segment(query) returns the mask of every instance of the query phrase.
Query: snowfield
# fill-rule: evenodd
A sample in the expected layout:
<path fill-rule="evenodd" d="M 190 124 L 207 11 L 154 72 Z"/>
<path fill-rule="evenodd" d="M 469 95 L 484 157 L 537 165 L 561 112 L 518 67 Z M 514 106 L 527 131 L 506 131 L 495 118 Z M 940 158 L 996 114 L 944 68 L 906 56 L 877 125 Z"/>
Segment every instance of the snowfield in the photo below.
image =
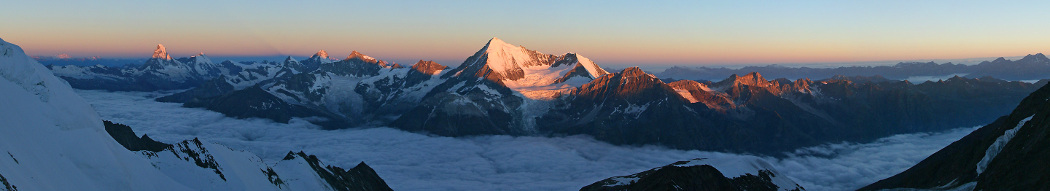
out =
<path fill-rule="evenodd" d="M 151 99 L 173 92 L 112 92 L 85 90 L 77 90 L 105 119 L 129 125 L 137 132 L 163 142 L 175 142 L 196 137 L 233 148 L 257 154 L 265 161 L 279 160 L 288 150 L 303 151 L 317 155 L 331 165 L 351 167 L 364 160 L 395 190 L 574 190 L 606 178 L 631 174 L 679 161 L 705 157 L 712 161 L 722 161 L 755 158 L 755 156 L 716 152 L 675 150 L 652 146 L 638 147 L 615 146 L 583 136 L 549 138 L 541 137 L 484 136 L 464 138 L 429 136 L 383 127 L 359 129 L 322 130 L 303 119 L 293 119 L 288 125 L 261 119 L 237 119 L 225 117 L 220 113 L 194 108 L 181 108 L 179 104 L 155 102 Z M 785 158 L 759 157 L 809 190 L 845 190 L 854 189 L 901 172 L 941 148 L 969 133 L 976 128 L 960 128 L 944 132 L 896 135 L 865 144 L 843 143 L 800 149 Z"/>

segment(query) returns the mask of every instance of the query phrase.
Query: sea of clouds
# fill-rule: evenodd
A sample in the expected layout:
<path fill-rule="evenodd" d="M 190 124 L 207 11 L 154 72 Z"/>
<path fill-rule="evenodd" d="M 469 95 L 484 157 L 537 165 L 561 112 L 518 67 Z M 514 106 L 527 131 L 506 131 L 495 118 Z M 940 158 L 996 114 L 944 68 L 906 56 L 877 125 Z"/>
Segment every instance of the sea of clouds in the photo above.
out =
<path fill-rule="evenodd" d="M 197 108 L 181 108 L 180 104 L 155 102 L 153 98 L 167 94 L 163 92 L 116 92 L 77 90 L 98 111 L 102 118 L 131 126 L 139 135 L 146 134 L 159 141 L 172 143 L 196 137 L 235 149 L 249 151 L 268 161 L 278 161 L 289 151 L 302 151 L 316 155 L 326 164 L 350 168 L 364 160 L 395 190 L 575 190 L 605 178 L 631 174 L 683 160 L 698 158 L 722 158 L 747 157 L 740 154 L 677 150 L 654 146 L 634 147 L 615 146 L 582 136 L 548 138 L 543 137 L 482 136 L 462 138 L 430 136 L 383 127 L 336 130 L 322 130 L 302 119 L 293 119 L 288 125 L 262 119 L 238 119 L 226 117 L 219 113 Z M 969 133 L 976 128 L 960 128 L 944 132 L 895 135 L 869 143 L 840 143 L 800 149 L 783 158 L 762 157 L 808 190 L 847 190 L 854 189 L 903 171 L 934 152 Z"/>

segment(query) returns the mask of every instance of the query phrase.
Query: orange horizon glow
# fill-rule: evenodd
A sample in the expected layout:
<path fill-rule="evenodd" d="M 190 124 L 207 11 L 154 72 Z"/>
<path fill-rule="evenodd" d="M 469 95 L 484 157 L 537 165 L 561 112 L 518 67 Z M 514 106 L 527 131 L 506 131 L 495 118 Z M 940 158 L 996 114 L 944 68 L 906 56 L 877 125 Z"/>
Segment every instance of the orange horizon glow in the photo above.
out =
<path fill-rule="evenodd" d="M 1050 14 L 1039 8 L 1050 6 L 1050 2 L 983 2 L 961 3 L 932 1 L 844 2 L 677 2 L 673 3 L 585 2 L 322 2 L 325 6 L 299 2 L 130 2 L 115 4 L 75 1 L 60 3 L 27 1 L 0 8 L 0 17 L 21 19 L 0 19 L 0 38 L 21 45 L 32 56 L 67 54 L 74 57 L 149 57 L 156 44 L 164 44 L 173 57 L 184 57 L 203 52 L 211 56 L 260 56 L 287 55 L 308 56 L 322 49 L 339 59 L 355 50 L 380 59 L 397 61 L 442 60 L 443 64 L 456 65 L 482 47 L 491 37 L 498 37 L 510 43 L 549 54 L 578 53 L 599 63 L 638 65 L 713 65 L 799 63 L 827 63 L 1008 57 L 1050 52 L 1050 25 L 1041 25 Z M 345 7 L 370 7 L 346 12 Z"/>
<path fill-rule="evenodd" d="M 1008 45 L 992 46 L 959 46 L 948 52 L 939 51 L 939 47 L 921 46 L 910 49 L 895 49 L 882 45 L 875 48 L 865 48 L 855 44 L 834 44 L 816 45 L 803 48 L 793 48 L 788 45 L 755 45 L 754 49 L 741 45 L 713 44 L 709 47 L 690 48 L 691 51 L 674 51 L 675 47 L 651 47 L 639 49 L 626 48 L 614 44 L 605 46 L 584 45 L 568 46 L 573 47 L 581 47 L 584 51 L 538 44 L 534 46 L 528 43 L 523 44 L 509 39 L 510 43 L 549 54 L 563 54 L 569 52 L 576 52 L 599 63 L 606 62 L 622 64 L 635 63 L 642 65 L 651 64 L 753 64 L 776 63 L 840 63 L 909 60 L 958 59 L 1023 56 L 1029 54 L 1050 52 L 1039 51 L 1039 47 L 1021 47 Z M 463 60 L 484 46 L 486 39 L 463 43 L 449 44 L 447 48 L 437 45 L 403 48 L 379 45 L 375 47 L 355 46 L 329 43 L 326 47 L 311 48 L 304 44 L 269 44 L 261 42 L 233 41 L 229 43 L 214 43 L 219 41 L 198 40 L 176 41 L 172 43 L 158 42 L 168 47 L 169 54 L 175 57 L 188 57 L 202 52 L 210 56 L 242 57 L 257 56 L 309 56 L 322 49 L 327 51 L 334 58 L 342 58 L 355 50 L 377 58 L 391 60 Z M 157 43 L 119 43 L 105 44 L 98 42 L 75 43 L 61 38 L 57 41 L 38 41 L 13 39 L 8 40 L 22 45 L 31 56 L 54 56 L 65 54 L 75 57 L 143 58 L 150 56 Z M 749 50 L 745 52 L 735 51 L 728 48 Z"/>

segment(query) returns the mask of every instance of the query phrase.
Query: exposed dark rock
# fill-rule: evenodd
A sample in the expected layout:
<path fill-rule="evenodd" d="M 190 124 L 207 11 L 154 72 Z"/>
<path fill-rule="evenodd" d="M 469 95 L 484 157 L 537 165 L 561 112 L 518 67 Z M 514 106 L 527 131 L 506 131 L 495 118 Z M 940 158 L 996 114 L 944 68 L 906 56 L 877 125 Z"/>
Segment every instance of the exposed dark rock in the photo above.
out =
<path fill-rule="evenodd" d="M 1050 86 L 1044 86 L 1023 99 L 1013 112 L 977 130 L 937 152 L 905 171 L 862 188 L 861 190 L 872 190 L 906 188 L 929 189 L 945 189 L 961 187 L 970 187 L 974 190 L 1050 190 L 1050 165 L 1044 161 L 1050 157 L 1050 102 Z"/>
<path fill-rule="evenodd" d="M 583 191 L 618 190 L 630 191 L 635 190 L 725 190 L 774 191 L 782 189 L 789 190 L 805 190 L 801 186 L 795 185 L 791 188 L 781 188 L 772 182 L 777 175 L 768 170 L 760 170 L 754 174 L 749 173 L 738 177 L 727 177 L 714 167 L 710 165 L 678 166 L 689 161 L 681 161 L 673 164 L 645 171 L 631 175 L 614 177 L 599 181 L 579 189 Z"/>
<path fill-rule="evenodd" d="M 412 70 L 428 75 L 434 75 L 438 72 L 442 70 L 448 69 L 448 67 L 437 63 L 432 61 L 426 61 L 420 60 L 410 68 L 412 68 Z"/>
<path fill-rule="evenodd" d="M 363 162 L 351 169 L 345 170 L 339 167 L 329 166 L 325 166 L 313 155 L 308 155 L 301 151 L 297 153 L 290 152 L 285 156 L 284 160 L 292 160 L 298 158 L 305 159 L 314 171 L 330 185 L 332 189 L 342 191 L 371 191 L 392 190 L 376 173 L 375 171 Z"/>
<path fill-rule="evenodd" d="M 167 151 L 171 151 L 176 157 L 187 161 L 191 161 L 199 167 L 211 169 L 215 173 L 223 180 L 226 180 L 225 176 L 214 158 L 200 140 L 196 138 L 192 140 L 187 140 L 171 146 Z"/>
<path fill-rule="evenodd" d="M 4 186 L 4 191 L 18 191 L 17 186 L 13 185 L 10 183 L 8 181 L 1 173 L 0 176 L 0 184 L 1 182 Z"/>
<path fill-rule="evenodd" d="M 268 167 L 264 170 L 260 170 L 262 171 L 262 173 L 266 174 L 268 181 L 272 184 L 273 184 L 279 188 L 285 187 L 285 183 L 273 169 L 269 167 Z"/>
<path fill-rule="evenodd" d="M 133 131 L 129 126 L 108 121 L 103 121 L 106 131 L 122 146 L 131 151 L 148 151 L 159 152 L 172 146 L 172 145 L 155 141 L 145 135 L 141 137 L 137 137 Z"/>
<path fill-rule="evenodd" d="M 982 124 L 993 120 L 998 113 L 1006 113 L 1018 100 L 1036 87 L 1029 84 L 988 79 L 952 78 L 948 80 L 915 85 L 900 81 L 885 80 L 878 78 L 840 77 L 814 82 L 807 79 L 792 81 L 784 79 L 769 81 L 756 73 L 732 77 L 719 83 L 707 84 L 690 81 L 682 81 L 666 84 L 640 70 L 630 68 L 619 73 L 605 76 L 583 86 L 557 104 L 536 123 L 541 130 L 558 135 L 587 134 L 610 143 L 631 145 L 656 144 L 685 149 L 697 149 L 777 155 L 797 148 L 841 141 L 864 142 L 893 134 L 935 131 Z M 854 82 L 850 79 L 860 79 L 864 82 Z M 681 100 L 679 93 L 687 98 Z"/>

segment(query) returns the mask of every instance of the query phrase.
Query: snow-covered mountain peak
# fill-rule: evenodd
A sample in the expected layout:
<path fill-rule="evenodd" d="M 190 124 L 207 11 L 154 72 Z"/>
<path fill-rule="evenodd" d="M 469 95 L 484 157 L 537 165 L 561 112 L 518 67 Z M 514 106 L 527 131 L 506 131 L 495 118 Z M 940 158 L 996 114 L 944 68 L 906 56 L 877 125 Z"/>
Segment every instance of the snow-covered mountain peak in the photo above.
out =
<path fill-rule="evenodd" d="M 1017 61 L 1032 62 L 1046 62 L 1050 61 L 1045 55 L 1041 53 L 1037 53 L 1037 54 L 1032 55 L 1030 54 Z"/>
<path fill-rule="evenodd" d="M 545 54 L 538 51 L 526 49 L 525 47 L 512 45 L 498 38 L 491 38 L 485 46 L 448 75 L 461 76 L 471 78 L 483 78 L 506 86 L 528 96 L 533 94 L 554 95 L 558 92 L 573 87 L 584 84 L 591 80 L 608 73 L 596 65 L 591 60 L 573 53 L 569 53 L 562 55 Z"/>
<path fill-rule="evenodd" d="M 585 68 L 588 73 L 591 77 L 593 79 L 609 73 L 610 72 L 608 72 L 597 65 L 592 61 L 591 60 L 576 53 L 569 52 L 566 56 L 568 57 L 570 56 L 576 58 L 579 65 Z"/>
<path fill-rule="evenodd" d="M 355 59 L 359 59 L 364 60 L 370 62 L 377 62 L 378 60 L 374 58 L 363 54 L 355 50 L 353 50 L 346 58 L 346 60 Z"/>
<path fill-rule="evenodd" d="M 498 48 L 505 47 L 509 47 L 514 48 L 519 47 L 508 43 L 496 37 L 493 37 L 487 42 L 485 47 L 487 48 L 490 47 Z"/>
<path fill-rule="evenodd" d="M 311 57 L 314 57 L 326 60 L 330 58 L 329 57 L 328 53 L 324 50 L 320 50 Z"/>
<path fill-rule="evenodd" d="M 483 64 L 496 72 L 508 77 L 512 80 L 517 80 L 517 75 L 512 74 L 524 67 L 539 64 L 538 59 L 541 59 L 545 55 L 536 51 L 528 50 L 523 47 L 513 45 L 505 42 L 498 38 L 494 37 L 487 43 L 481 52 L 487 56 L 487 58 Z"/>
<path fill-rule="evenodd" d="M 199 54 L 190 57 L 195 63 L 200 64 L 205 64 L 210 65 L 214 63 L 214 62 L 202 52 L 199 53 Z"/>
<path fill-rule="evenodd" d="M 166 48 L 161 44 L 158 44 L 157 47 L 152 56 L 152 58 L 157 58 L 167 60 L 171 60 L 171 59 L 170 55 L 166 52 Z"/>
<path fill-rule="evenodd" d="M 7 57 L 13 57 L 19 53 L 14 51 L 22 51 L 21 48 L 16 45 L 8 43 L 1 38 L 0 39 L 0 56 Z M 24 51 L 20 53 L 24 54 Z"/>
<path fill-rule="evenodd" d="M 310 57 L 302 61 L 305 63 L 324 64 L 333 62 L 333 59 L 330 58 L 328 54 L 325 50 L 319 50 L 319 51 Z"/>
<path fill-rule="evenodd" d="M 49 94 L 48 86 L 61 85 L 51 72 L 36 61 L 25 54 L 24 50 L 20 46 L 4 41 L 0 38 L 0 77 L 21 86 L 25 90 L 39 96 L 41 101 L 45 101 L 49 100 Z M 49 77 L 55 79 L 49 81 Z M 5 94 L 10 92 L 4 91 Z"/>

